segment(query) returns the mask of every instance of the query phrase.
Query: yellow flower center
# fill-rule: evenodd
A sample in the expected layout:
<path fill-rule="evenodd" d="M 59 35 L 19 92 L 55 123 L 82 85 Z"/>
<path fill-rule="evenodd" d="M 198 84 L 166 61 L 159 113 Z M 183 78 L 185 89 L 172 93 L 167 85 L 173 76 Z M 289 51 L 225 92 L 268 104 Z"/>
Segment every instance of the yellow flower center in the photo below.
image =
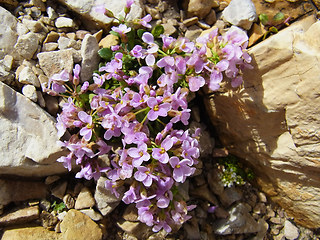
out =
<path fill-rule="evenodd" d="M 161 149 L 160 154 L 164 154 L 166 152 L 164 148 L 162 146 Z"/>
<path fill-rule="evenodd" d="M 180 169 L 178 168 L 182 167 L 178 164 L 177 166 L 176 164 L 176 168 Z"/>
<path fill-rule="evenodd" d="M 145 154 L 141 151 L 140 150 L 139 154 L 141 157 Z"/>
<path fill-rule="evenodd" d="M 157 105 L 156 104 L 153 108 L 154 111 L 158 111 L 159 110 L 159 106 Z"/>

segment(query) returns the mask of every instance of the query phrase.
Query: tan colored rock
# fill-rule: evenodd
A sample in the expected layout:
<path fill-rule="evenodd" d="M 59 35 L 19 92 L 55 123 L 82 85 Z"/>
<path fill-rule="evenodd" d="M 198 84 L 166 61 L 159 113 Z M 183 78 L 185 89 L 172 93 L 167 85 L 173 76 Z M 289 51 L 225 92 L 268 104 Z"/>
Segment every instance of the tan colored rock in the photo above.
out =
<path fill-rule="evenodd" d="M 91 192 L 90 191 L 87 187 L 83 187 L 85 188 L 82 188 L 80 193 L 79 194 L 75 203 L 75 209 L 81 209 L 90 208 L 94 206 L 95 205 L 95 201 L 93 197 Z"/>
<path fill-rule="evenodd" d="M 0 217 L 0 226 L 6 226 L 10 225 L 26 223 L 34 220 L 38 219 L 39 215 L 39 207 L 37 206 L 32 206 L 34 207 L 23 208 L 25 209 L 20 209 L 16 211 L 12 212 Z"/>
<path fill-rule="evenodd" d="M 118 37 L 111 34 L 108 35 L 102 39 L 101 39 L 99 43 L 99 47 L 105 48 L 109 48 L 114 45 L 117 45 L 119 43 L 119 39 Z"/>
<path fill-rule="evenodd" d="M 56 240 L 60 239 L 60 235 L 54 231 L 50 231 L 42 227 L 30 227 L 26 228 L 21 228 L 11 229 L 5 230 L 3 235 L 1 239 L 4 240 L 52 240 Z"/>
<path fill-rule="evenodd" d="M 87 239 L 94 240 L 101 240 L 102 238 L 102 231 L 96 223 L 91 220 L 88 216 L 76 210 L 69 210 L 60 225 L 60 228 L 63 235 L 63 239 L 66 240 L 72 240 L 76 239 L 83 240 Z"/>
<path fill-rule="evenodd" d="M 320 33 L 320 22 L 315 22 L 313 15 L 290 26 L 264 41 L 251 48 L 249 52 L 253 59 L 253 70 L 246 70 L 244 76 L 244 88 L 234 91 L 228 91 L 207 99 L 206 105 L 213 124 L 217 127 L 221 141 L 229 148 L 230 153 L 246 159 L 252 166 L 257 177 L 256 181 L 273 201 L 277 202 L 298 223 L 310 228 L 320 228 L 320 186 L 320 146 L 319 142 L 320 116 L 320 99 L 319 94 L 320 90 L 319 79 L 320 65 L 318 64 L 320 55 L 319 43 Z"/>
<path fill-rule="evenodd" d="M 187 13 L 187 17 L 191 17 L 196 16 L 200 18 L 198 19 L 203 19 L 207 15 L 209 14 L 211 10 L 216 4 L 214 1 L 210 0 L 190 0 L 188 1 L 184 1 L 183 6 L 183 7 Z"/>

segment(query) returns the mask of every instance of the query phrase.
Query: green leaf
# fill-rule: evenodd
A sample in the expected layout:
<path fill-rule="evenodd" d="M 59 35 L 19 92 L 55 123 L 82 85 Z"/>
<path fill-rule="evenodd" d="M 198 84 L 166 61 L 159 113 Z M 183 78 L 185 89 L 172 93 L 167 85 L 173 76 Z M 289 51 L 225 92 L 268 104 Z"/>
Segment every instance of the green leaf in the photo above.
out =
<path fill-rule="evenodd" d="M 147 31 L 143 29 L 138 29 L 137 32 L 138 37 L 141 38 L 142 38 L 142 35 Z"/>
<path fill-rule="evenodd" d="M 97 95 L 92 93 L 90 94 L 89 95 L 89 102 L 91 103 L 92 100 L 94 96 L 95 96 Z"/>
<path fill-rule="evenodd" d="M 268 24 L 269 20 L 268 16 L 265 14 L 260 14 L 259 17 L 260 22 L 264 25 Z"/>
<path fill-rule="evenodd" d="M 273 26 L 269 28 L 269 31 L 273 33 L 278 33 L 278 29 L 275 27 Z"/>
<path fill-rule="evenodd" d="M 154 37 L 157 38 L 162 34 L 164 33 L 164 27 L 161 25 L 156 25 L 152 30 L 151 32 Z"/>
<path fill-rule="evenodd" d="M 276 14 L 273 18 L 274 21 L 282 21 L 285 17 L 285 15 L 281 12 L 280 12 Z"/>
<path fill-rule="evenodd" d="M 107 61 L 110 61 L 113 55 L 113 53 L 111 49 L 109 48 L 103 48 L 98 51 L 99 56 Z"/>
<path fill-rule="evenodd" d="M 110 31 L 109 33 L 120 38 L 120 34 L 114 31 Z"/>

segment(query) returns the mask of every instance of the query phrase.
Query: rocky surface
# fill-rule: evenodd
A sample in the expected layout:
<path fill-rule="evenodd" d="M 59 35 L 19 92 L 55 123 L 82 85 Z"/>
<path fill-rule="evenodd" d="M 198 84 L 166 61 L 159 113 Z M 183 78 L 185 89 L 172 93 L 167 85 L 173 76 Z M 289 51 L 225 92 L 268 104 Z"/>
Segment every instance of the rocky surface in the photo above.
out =
<path fill-rule="evenodd" d="M 320 223 L 318 202 L 319 182 L 319 143 L 317 129 L 319 129 L 319 113 L 316 107 L 319 103 L 317 79 L 319 70 L 318 61 L 318 44 L 316 39 L 320 32 L 319 24 L 312 16 L 285 29 L 252 48 L 249 51 L 253 59 L 254 71 L 245 71 L 244 88 L 236 92 L 230 98 L 230 92 L 222 93 L 207 101 L 212 105 L 208 108 L 214 123 L 217 127 L 221 139 L 231 152 L 244 158 L 253 165 L 257 172 L 258 183 L 266 193 L 282 206 L 286 208 L 289 215 L 294 217 L 297 222 L 309 227 L 318 228 Z"/>
<path fill-rule="evenodd" d="M 55 119 L 41 108 L 22 95 L 1 82 L 0 83 L 0 120 L 1 128 L 0 133 L 2 140 L 0 144 L 0 156 L 1 160 L 0 165 L 0 174 L 11 174 L 23 176 L 44 176 L 57 173 L 65 172 L 65 170 L 60 164 L 56 162 L 57 157 L 61 156 L 64 152 L 60 147 L 56 145 L 57 137 L 57 131 L 55 127 Z"/>
<path fill-rule="evenodd" d="M 73 66 L 77 63 L 87 70 L 81 73 L 82 81 L 90 80 L 90 72 L 96 69 L 99 59 L 96 53 L 98 49 L 117 43 L 117 39 L 107 31 L 111 23 L 106 16 L 95 12 L 95 7 L 103 3 L 116 14 L 121 14 L 126 1 L 104 0 L 95 1 L 96 6 L 92 5 L 92 1 L 46 0 L 32 0 L 26 1 L 0 0 L 0 114 L 1 134 L 0 175 L 0 230 L 3 239 L 191 239 L 319 239 L 316 233 L 295 223 L 310 223 L 309 227 L 318 227 L 312 223 L 318 221 L 317 190 L 317 142 L 316 125 L 310 134 L 306 123 L 316 120 L 317 112 L 312 108 L 317 100 L 317 94 L 307 94 L 316 90 L 315 67 L 318 38 L 313 35 L 318 29 L 318 24 L 314 24 L 307 30 L 314 20 L 290 31 L 288 35 L 269 42 L 271 49 L 263 50 L 266 45 L 260 44 L 250 50 L 254 57 L 256 66 L 265 66 L 255 74 L 260 77 L 248 79 L 242 94 L 249 94 L 251 98 L 245 98 L 246 104 L 236 105 L 241 98 L 235 93 L 227 97 L 221 93 L 215 97 L 215 101 L 223 101 L 223 110 L 228 111 L 227 104 L 232 103 L 232 112 L 228 113 L 236 122 L 230 122 L 237 137 L 228 142 L 223 126 L 219 125 L 219 136 L 215 135 L 198 97 L 192 110 L 193 127 L 202 127 L 200 140 L 202 157 L 194 177 L 185 182 L 179 190 L 186 199 L 199 206 L 190 214 L 194 217 L 175 233 L 169 235 L 162 231 L 154 234 L 150 228 L 138 221 L 135 208 L 123 204 L 104 188 L 105 176 L 101 177 L 97 182 L 74 179 L 74 174 L 65 174 L 63 166 L 55 161 L 62 153 L 55 143 L 57 139 L 54 124 L 62 103 L 59 98 L 43 94 L 41 88 L 52 75 L 64 69 L 71 73 Z M 232 21 L 222 19 L 236 1 L 222 0 L 217 1 L 197 0 L 183 1 L 163 0 L 135 0 L 130 16 L 136 18 L 148 13 L 153 17 L 152 25 L 161 24 L 166 32 L 174 35 L 183 34 L 193 40 L 205 30 L 215 26 L 221 31 L 233 24 L 247 29 L 250 37 L 256 34 L 251 46 L 258 42 L 264 34 L 251 30 L 260 26 L 252 12 L 242 11 L 240 15 L 232 15 Z M 228 150 L 219 147 L 227 146 L 229 151 L 243 158 L 255 159 L 254 171 L 268 173 L 266 165 L 278 169 L 270 175 L 272 179 L 256 178 L 264 190 L 287 210 L 288 214 L 263 193 L 249 183 L 239 186 L 232 184 L 228 187 L 221 180 L 222 169 L 221 160 L 228 156 Z M 273 2 L 252 0 L 257 14 L 265 13 L 273 15 L 281 10 L 295 19 L 315 9 L 307 0 Z M 262 116 L 257 120 L 264 123 L 257 133 L 251 119 L 254 115 L 253 106 L 262 107 Z M 279 77 L 285 67 L 299 65 L 292 75 L 285 75 L 284 81 Z M 254 136 L 254 141 L 235 141 L 245 130 L 248 137 Z M 238 152 L 230 144 L 241 149 L 248 143 L 248 151 Z M 268 162 L 267 154 L 272 152 L 272 163 Z M 251 118 L 242 122 L 244 112 Z M 242 114 L 235 116 L 234 105 Z M 292 178 L 302 185 L 291 185 Z M 264 152 L 252 151 L 256 146 Z M 299 215 L 291 215 L 300 208 Z M 20 178 L 22 176 L 47 178 Z M 264 57 L 273 52 L 273 57 Z M 296 157 L 300 161 L 292 163 Z M 218 141 L 220 136 L 223 144 Z M 290 196 L 293 200 L 287 201 Z"/>

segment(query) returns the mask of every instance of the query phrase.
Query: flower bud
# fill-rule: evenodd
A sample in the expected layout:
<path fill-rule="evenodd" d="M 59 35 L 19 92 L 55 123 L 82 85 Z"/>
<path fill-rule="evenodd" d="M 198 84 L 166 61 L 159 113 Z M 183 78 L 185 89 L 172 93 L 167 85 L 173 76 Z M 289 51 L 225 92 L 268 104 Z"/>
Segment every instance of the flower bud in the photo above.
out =
<path fill-rule="evenodd" d="M 106 10 L 105 15 L 110 18 L 114 18 L 115 17 L 112 11 L 111 11 L 107 9 Z"/>

